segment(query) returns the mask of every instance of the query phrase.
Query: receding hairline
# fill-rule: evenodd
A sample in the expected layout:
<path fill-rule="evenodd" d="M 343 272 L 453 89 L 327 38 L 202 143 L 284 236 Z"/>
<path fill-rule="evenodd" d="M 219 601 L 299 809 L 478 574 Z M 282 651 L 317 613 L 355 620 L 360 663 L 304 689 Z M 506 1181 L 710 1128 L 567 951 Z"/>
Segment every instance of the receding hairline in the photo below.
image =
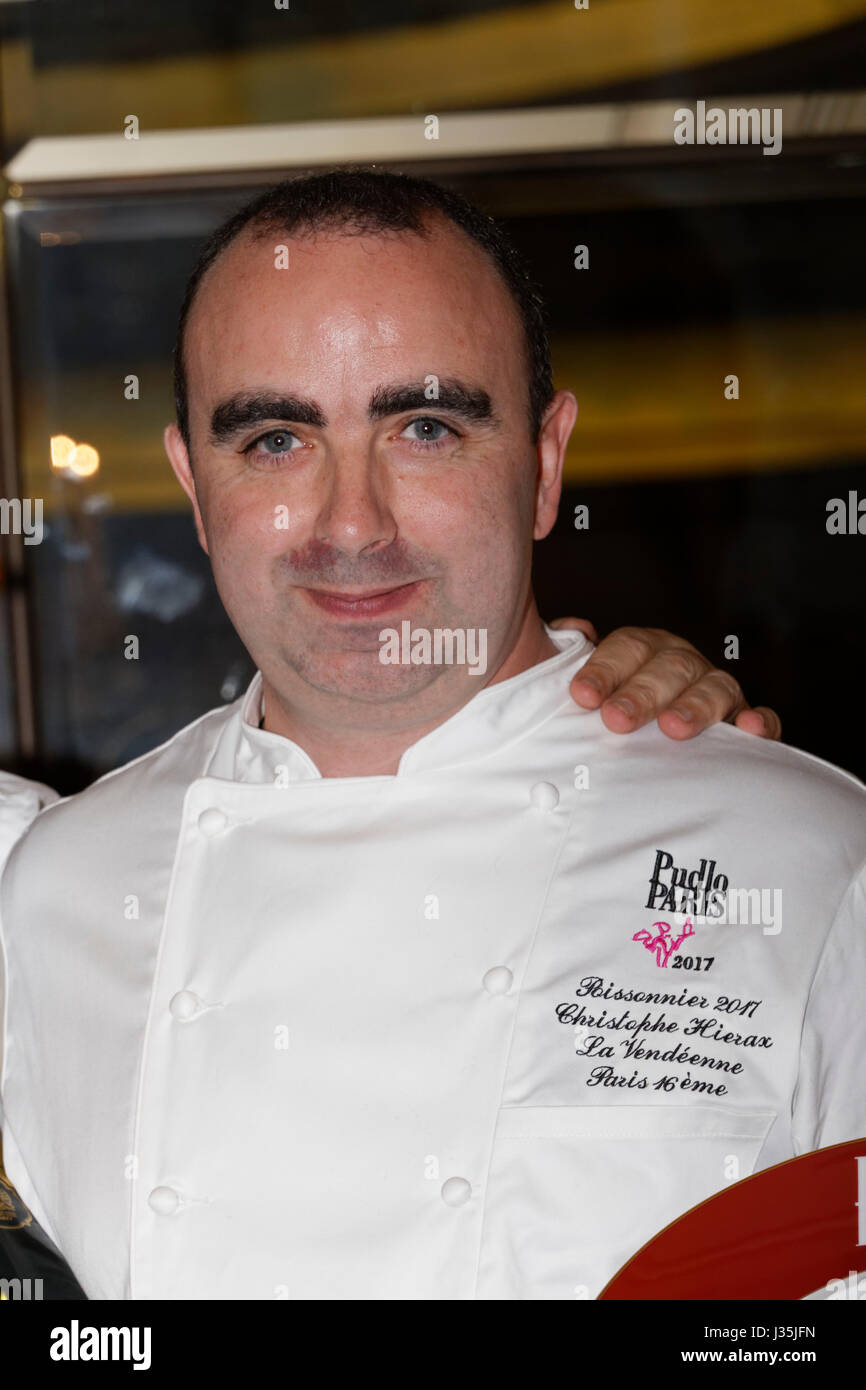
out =
<path fill-rule="evenodd" d="M 531 353 L 519 307 L 500 267 L 476 240 L 441 209 L 424 207 L 419 210 L 418 225 L 397 228 L 362 225 L 357 217 L 334 215 L 316 223 L 304 222 L 287 233 L 282 226 L 278 215 L 265 213 L 246 222 L 231 239 L 221 246 L 198 280 L 192 300 L 188 304 L 180 344 L 183 355 L 181 366 L 187 385 L 186 342 L 191 323 L 201 299 L 202 291 L 211 275 L 233 251 L 242 251 L 244 243 L 255 245 L 278 233 L 287 247 L 293 241 L 316 242 L 366 237 L 371 240 L 398 239 L 414 236 L 427 240 L 439 233 L 452 233 L 485 264 L 499 286 L 514 323 L 527 373 L 531 371 Z"/>
<path fill-rule="evenodd" d="M 212 272 L 232 253 L 242 249 L 245 242 L 255 244 L 265 241 L 269 236 L 278 235 L 286 247 L 292 242 L 338 241 L 347 238 L 367 238 L 371 240 L 398 240 L 413 236 L 428 240 L 438 233 L 453 234 L 486 265 L 499 285 L 517 323 L 522 338 L 526 336 L 519 308 L 509 285 L 497 263 L 468 232 L 440 209 L 424 207 L 419 212 L 418 225 L 395 228 L 361 224 L 356 216 L 334 214 L 317 223 L 305 222 L 286 233 L 277 214 L 264 213 L 244 224 L 232 238 L 220 247 L 199 278 L 192 298 L 187 308 L 183 336 L 184 343 L 190 320 L 201 296 L 201 292 Z M 528 357 L 528 343 L 524 354 Z"/>

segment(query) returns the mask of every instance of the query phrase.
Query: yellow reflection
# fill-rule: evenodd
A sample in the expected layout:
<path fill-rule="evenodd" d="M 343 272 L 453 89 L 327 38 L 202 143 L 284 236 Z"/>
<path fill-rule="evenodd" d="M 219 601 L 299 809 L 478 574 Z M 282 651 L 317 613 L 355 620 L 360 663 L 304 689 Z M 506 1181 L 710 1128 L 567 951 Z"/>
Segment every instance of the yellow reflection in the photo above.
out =
<path fill-rule="evenodd" d="M 52 468 L 59 470 L 70 467 L 70 461 L 75 453 L 76 447 L 74 440 L 66 435 L 59 435 L 51 437 L 50 446 Z"/>
<path fill-rule="evenodd" d="M 76 444 L 74 440 L 64 435 L 52 436 L 50 443 L 52 468 L 58 471 L 72 472 L 77 477 L 91 477 L 98 471 L 100 463 L 99 453 L 94 447 L 84 443 Z"/>
<path fill-rule="evenodd" d="M 96 473 L 99 467 L 100 460 L 98 450 L 87 444 L 78 444 L 75 449 L 73 457 L 70 462 L 71 470 L 80 477 L 88 477 Z"/>

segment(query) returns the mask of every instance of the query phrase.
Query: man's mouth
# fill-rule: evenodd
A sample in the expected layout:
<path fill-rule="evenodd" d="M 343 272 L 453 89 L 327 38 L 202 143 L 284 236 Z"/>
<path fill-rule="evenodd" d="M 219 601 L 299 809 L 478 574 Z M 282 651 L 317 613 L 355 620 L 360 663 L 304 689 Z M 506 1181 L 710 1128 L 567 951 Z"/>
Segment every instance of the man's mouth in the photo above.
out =
<path fill-rule="evenodd" d="M 308 588 L 303 591 L 316 606 L 334 616 L 351 619 L 378 618 L 398 611 L 415 596 L 424 581 L 420 580 L 394 587 L 342 592 Z"/>

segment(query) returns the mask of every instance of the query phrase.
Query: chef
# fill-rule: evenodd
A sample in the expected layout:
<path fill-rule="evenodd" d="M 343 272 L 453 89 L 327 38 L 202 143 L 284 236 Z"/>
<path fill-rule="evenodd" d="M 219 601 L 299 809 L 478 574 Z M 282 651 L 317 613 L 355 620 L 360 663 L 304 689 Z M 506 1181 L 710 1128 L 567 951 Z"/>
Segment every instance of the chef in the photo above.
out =
<path fill-rule="evenodd" d="M 537 309 L 496 229 L 470 207 L 429 182 L 354 170 L 283 184 L 237 216 L 215 239 L 194 274 L 181 322 L 177 420 L 165 439 L 225 605 L 259 670 L 241 701 L 205 715 L 159 748 L 41 813 L 9 858 L 0 896 L 7 978 L 4 1143 L 8 1174 L 92 1298 L 245 1299 L 566 1299 L 594 1297 L 623 1262 L 676 1215 L 756 1168 L 863 1132 L 865 791 L 857 781 L 811 757 L 720 724 L 696 740 L 673 741 L 651 724 L 624 740 L 568 693 L 593 651 L 585 635 L 542 624 L 529 588 L 532 545 L 553 527 L 576 400 L 552 388 Z M 458 662 L 384 661 L 381 653 L 406 621 L 412 633 L 485 633 L 486 674 Z"/>

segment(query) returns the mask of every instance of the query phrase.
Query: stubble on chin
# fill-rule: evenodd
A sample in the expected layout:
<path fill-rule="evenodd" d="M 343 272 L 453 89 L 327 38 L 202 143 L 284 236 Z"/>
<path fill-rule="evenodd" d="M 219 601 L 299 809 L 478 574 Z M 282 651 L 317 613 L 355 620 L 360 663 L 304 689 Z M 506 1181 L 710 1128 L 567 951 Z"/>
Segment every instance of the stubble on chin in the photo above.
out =
<path fill-rule="evenodd" d="M 295 646 L 283 649 L 283 663 L 294 678 L 291 683 L 320 697 L 329 697 L 340 703 L 391 706 L 409 701 L 423 699 L 424 693 L 441 684 L 449 668 L 432 666 L 384 664 L 380 658 L 382 645 L 376 634 L 375 647 L 371 648 L 367 641 L 357 647 L 330 650 Z"/>

